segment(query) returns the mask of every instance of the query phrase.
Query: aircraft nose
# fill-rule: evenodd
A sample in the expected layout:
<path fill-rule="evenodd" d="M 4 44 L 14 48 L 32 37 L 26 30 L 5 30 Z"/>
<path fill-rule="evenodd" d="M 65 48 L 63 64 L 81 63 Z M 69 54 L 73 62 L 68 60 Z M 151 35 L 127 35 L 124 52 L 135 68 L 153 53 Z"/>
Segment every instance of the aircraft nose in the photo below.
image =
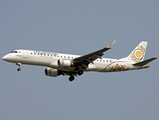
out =
<path fill-rule="evenodd" d="M 8 59 L 8 55 L 6 55 L 2 57 L 2 60 L 6 61 Z"/>

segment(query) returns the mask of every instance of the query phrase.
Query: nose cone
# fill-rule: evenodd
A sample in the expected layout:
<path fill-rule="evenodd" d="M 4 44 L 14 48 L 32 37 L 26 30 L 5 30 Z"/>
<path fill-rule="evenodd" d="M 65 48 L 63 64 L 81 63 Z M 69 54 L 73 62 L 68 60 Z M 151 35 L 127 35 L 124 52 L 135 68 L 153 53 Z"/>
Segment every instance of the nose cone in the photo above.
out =
<path fill-rule="evenodd" d="M 4 55 L 6 56 L 2 57 L 2 60 L 7 61 L 8 59 L 8 55 Z"/>

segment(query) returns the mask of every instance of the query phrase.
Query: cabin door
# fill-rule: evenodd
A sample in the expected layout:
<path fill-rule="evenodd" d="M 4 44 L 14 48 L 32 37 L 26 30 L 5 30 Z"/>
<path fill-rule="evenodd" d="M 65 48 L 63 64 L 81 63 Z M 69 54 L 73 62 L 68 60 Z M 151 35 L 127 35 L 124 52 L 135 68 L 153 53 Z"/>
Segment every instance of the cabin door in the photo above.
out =
<path fill-rule="evenodd" d="M 28 54 L 28 51 L 27 50 L 23 50 L 23 57 L 26 58 L 27 58 Z"/>

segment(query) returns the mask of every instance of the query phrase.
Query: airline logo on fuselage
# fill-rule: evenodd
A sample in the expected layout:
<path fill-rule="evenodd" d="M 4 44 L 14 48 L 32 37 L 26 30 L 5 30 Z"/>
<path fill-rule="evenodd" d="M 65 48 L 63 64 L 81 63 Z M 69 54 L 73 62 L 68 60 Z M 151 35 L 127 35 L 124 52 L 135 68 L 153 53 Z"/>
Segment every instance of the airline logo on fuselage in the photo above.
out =
<path fill-rule="evenodd" d="M 47 52 L 39 51 L 34 51 L 34 55 L 37 55 L 48 56 L 59 55 L 56 53 Z"/>

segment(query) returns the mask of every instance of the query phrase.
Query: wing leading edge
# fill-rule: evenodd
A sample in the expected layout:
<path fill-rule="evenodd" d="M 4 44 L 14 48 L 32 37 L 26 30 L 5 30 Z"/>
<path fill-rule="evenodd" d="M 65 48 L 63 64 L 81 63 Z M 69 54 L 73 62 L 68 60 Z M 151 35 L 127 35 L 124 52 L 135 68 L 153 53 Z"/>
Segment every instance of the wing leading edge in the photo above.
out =
<path fill-rule="evenodd" d="M 99 50 L 86 55 L 73 59 L 73 63 L 77 64 L 81 64 L 79 63 L 87 65 L 90 63 L 94 63 L 92 62 L 98 58 L 102 58 L 100 57 L 104 55 L 103 53 L 108 50 L 112 48 L 112 47 L 116 41 L 115 41 L 109 46 Z"/>

